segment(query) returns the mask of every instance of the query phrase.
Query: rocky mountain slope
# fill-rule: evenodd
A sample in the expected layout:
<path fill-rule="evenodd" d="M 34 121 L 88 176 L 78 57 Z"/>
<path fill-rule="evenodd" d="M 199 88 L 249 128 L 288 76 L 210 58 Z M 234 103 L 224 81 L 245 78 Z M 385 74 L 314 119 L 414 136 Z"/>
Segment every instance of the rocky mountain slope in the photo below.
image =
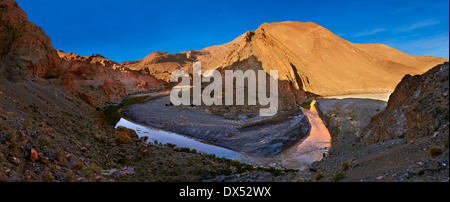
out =
<path fill-rule="evenodd" d="M 296 89 L 305 91 L 320 95 L 332 95 L 374 92 L 391 92 L 405 74 L 421 74 L 436 65 L 447 61 L 447 59 L 427 56 L 422 58 L 406 54 L 382 44 L 357 44 L 349 42 L 337 36 L 325 28 L 310 22 L 305 23 L 288 21 L 276 23 L 264 23 L 257 30 L 247 32 L 228 43 L 210 47 L 200 50 L 171 54 L 155 52 L 138 61 L 120 63 L 126 67 L 151 74 L 160 79 L 168 80 L 171 72 L 177 69 L 185 69 L 192 74 L 192 61 L 202 61 L 202 69 L 223 69 L 240 63 L 244 63 L 253 56 L 261 64 L 261 68 L 267 70 L 279 70 L 279 79 L 288 83 Z"/>
<path fill-rule="evenodd" d="M 0 75 L 11 81 L 22 81 L 31 76 L 47 78 L 58 78 L 62 81 L 62 85 L 74 94 L 93 106 L 104 106 L 108 104 L 119 102 L 128 94 L 158 89 L 163 87 L 166 83 L 160 81 L 149 75 L 143 75 L 138 72 L 130 70 L 118 64 L 99 55 L 84 57 L 71 53 L 66 53 L 57 50 L 52 47 L 50 39 L 41 28 L 28 21 L 26 13 L 19 7 L 15 1 L 9 0 L 3 0 L 0 9 Z"/>
<path fill-rule="evenodd" d="M 41 28 L 28 21 L 26 13 L 20 8 L 18 6 L 16 2 L 12 0 L 2 0 L 0 6 L 0 75 L 10 80 L 16 81 L 25 79 L 26 76 L 53 77 L 59 74 L 61 70 L 61 60 L 58 56 L 56 51 L 51 45 L 50 39 Z"/>
<path fill-rule="evenodd" d="M 386 109 L 378 115 L 372 119 L 368 127 L 367 143 L 371 144 L 383 141 L 399 138 L 405 138 L 409 140 L 413 140 L 420 137 L 435 135 L 448 135 L 449 111 L 449 64 L 447 62 L 434 68 L 421 75 L 406 75 L 397 86 L 394 92 L 390 96 Z"/>
<path fill-rule="evenodd" d="M 128 94 L 158 88 L 163 84 L 150 75 L 142 75 L 137 72 L 126 69 L 117 64 L 98 55 L 82 57 L 75 54 L 59 52 L 51 46 L 50 40 L 40 28 L 27 20 L 26 15 L 18 6 L 14 0 L 0 0 L 0 51 L 0 181 L 32 182 L 39 181 L 49 182 L 58 181 L 74 182 L 99 181 L 171 181 L 236 180 L 283 181 L 296 179 L 287 177 L 287 173 L 292 172 L 275 169 L 259 169 L 237 162 L 195 152 L 188 149 L 152 144 L 136 137 L 135 132 L 125 128 L 114 129 L 106 126 L 103 114 L 92 106 L 101 106 L 121 99 Z M 240 177 L 229 175 L 238 172 Z"/>
<path fill-rule="evenodd" d="M 381 45 L 369 45 L 353 44 L 337 37 L 327 30 L 313 23 L 290 22 L 266 24 L 254 31 L 247 32 L 230 43 L 177 54 L 153 53 L 139 61 L 118 64 L 99 55 L 85 57 L 54 50 L 49 38 L 42 29 L 30 22 L 14 0 L 0 0 L 0 181 L 277 181 L 334 180 L 339 173 L 338 180 L 359 181 L 384 180 L 389 181 L 415 180 L 448 181 L 448 115 L 448 64 L 434 68 L 422 76 L 406 76 L 393 94 L 386 110 L 372 120 L 366 142 L 356 142 L 355 146 L 362 149 L 332 154 L 321 163 L 304 172 L 269 168 L 260 168 L 195 152 L 188 149 L 149 143 L 137 138 L 134 132 L 124 128 L 115 129 L 106 126 L 103 114 L 96 108 L 117 102 L 132 93 L 155 90 L 165 85 L 160 79 L 165 80 L 172 70 L 180 68 L 191 69 L 193 61 L 200 60 L 204 69 L 241 69 L 252 68 L 269 70 L 275 68 L 280 69 L 280 87 L 283 91 L 283 106 L 292 107 L 306 99 L 313 93 L 325 95 L 330 92 L 339 93 L 393 90 L 396 78 L 406 73 L 414 74 L 423 72 L 445 59 L 430 57 L 413 57 Z M 382 75 L 380 81 L 372 78 L 376 74 Z M 360 74 L 368 74 L 368 78 L 362 79 Z M 406 131 L 405 136 L 397 131 Z"/>
<path fill-rule="evenodd" d="M 138 61 L 124 62 L 120 64 L 130 69 L 153 75 L 157 78 L 168 81 L 172 72 L 178 69 L 183 69 L 192 74 L 192 65 L 194 61 L 201 61 L 202 70 L 213 69 L 222 70 L 267 70 L 278 70 L 279 110 L 290 110 L 312 97 L 318 95 L 322 96 L 361 93 L 386 92 L 392 92 L 396 85 L 405 74 L 421 74 L 430 68 L 447 60 L 447 59 L 428 56 L 424 57 L 412 56 L 381 44 L 355 44 L 340 38 L 325 28 L 310 22 L 305 23 L 288 21 L 276 23 L 264 23 L 257 30 L 247 32 L 228 43 L 209 47 L 200 50 L 169 54 L 161 52 L 155 52 Z M 208 108 L 215 113 L 223 115 L 230 111 L 238 113 L 255 112 L 259 107 L 247 106 L 243 107 L 235 106 L 225 109 L 216 106 Z"/>
<path fill-rule="evenodd" d="M 94 107 L 98 106 L 102 107 L 120 102 L 126 95 L 155 90 L 163 88 L 167 83 L 157 79 L 150 75 L 146 74 L 142 74 L 136 71 L 131 70 L 99 55 L 94 55 L 85 57 L 72 53 L 65 53 L 58 50 L 58 54 L 62 59 L 62 69 L 64 69 L 64 74 L 60 77 L 62 77 L 63 86 L 70 91 L 76 96 L 78 96 Z"/>
<path fill-rule="evenodd" d="M 392 93 L 385 109 L 383 111 L 383 102 L 375 100 L 361 99 L 345 99 L 341 100 L 325 99 L 320 101 L 323 115 L 326 121 L 327 126 L 332 134 L 332 146 L 329 156 L 314 166 L 322 180 L 327 181 L 424 181 L 448 181 L 449 165 L 449 121 L 448 117 L 449 101 L 448 97 L 449 85 L 449 66 L 447 62 L 433 68 L 421 75 L 410 76 L 406 75 Z M 371 114 L 377 114 L 370 119 Z M 342 105 L 346 106 L 337 111 Z M 352 110 L 359 108 L 356 112 Z"/>

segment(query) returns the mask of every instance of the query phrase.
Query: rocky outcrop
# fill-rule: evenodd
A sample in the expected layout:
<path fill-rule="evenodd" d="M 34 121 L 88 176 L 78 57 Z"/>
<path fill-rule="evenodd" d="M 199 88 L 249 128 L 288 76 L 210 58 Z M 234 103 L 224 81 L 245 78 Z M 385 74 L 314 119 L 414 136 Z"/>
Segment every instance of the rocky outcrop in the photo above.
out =
<path fill-rule="evenodd" d="M 353 136 L 356 138 L 362 138 L 364 135 L 363 128 L 369 124 L 371 117 L 379 114 L 380 110 L 384 109 L 386 105 L 385 101 L 370 99 L 347 98 L 345 99 L 331 99 L 328 98 L 324 99 L 317 99 L 317 105 L 322 115 L 323 120 L 330 132 L 332 138 L 337 139 L 340 137 L 344 137 Z"/>
<path fill-rule="evenodd" d="M 367 129 L 369 132 L 367 133 L 366 142 L 370 144 L 397 138 L 405 138 L 409 140 L 413 140 L 418 137 L 429 136 L 440 132 L 441 129 L 446 130 L 448 136 L 449 112 L 449 64 L 447 62 L 434 68 L 421 75 L 406 75 L 397 86 L 394 92 L 390 96 L 386 109 L 372 119 Z"/>
<path fill-rule="evenodd" d="M 3 76 L 11 81 L 19 81 L 24 79 L 28 76 L 49 77 L 56 77 L 60 72 L 61 60 L 58 56 L 55 49 L 52 47 L 50 39 L 41 28 L 28 21 L 26 13 L 20 8 L 14 0 L 0 0 L 0 76 Z"/>

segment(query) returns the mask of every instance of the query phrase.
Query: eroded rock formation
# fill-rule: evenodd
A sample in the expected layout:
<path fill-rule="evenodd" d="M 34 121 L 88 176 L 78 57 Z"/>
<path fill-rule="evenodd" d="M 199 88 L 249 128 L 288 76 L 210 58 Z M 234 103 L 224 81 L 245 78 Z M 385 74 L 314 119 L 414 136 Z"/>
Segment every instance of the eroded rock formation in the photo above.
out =
<path fill-rule="evenodd" d="M 397 86 L 394 92 L 390 96 L 386 109 L 372 119 L 368 127 L 367 143 L 371 144 L 383 141 L 399 138 L 406 138 L 413 141 L 415 138 L 432 135 L 442 130 L 446 130 L 448 136 L 449 112 L 449 65 L 447 61 L 446 63 L 436 66 L 422 75 L 406 75 Z"/>
<path fill-rule="evenodd" d="M 10 81 L 19 81 L 24 79 L 28 76 L 49 77 L 56 77 L 60 72 L 61 60 L 58 56 L 55 49 L 52 47 L 50 39 L 41 28 L 28 21 L 26 13 L 20 8 L 14 0 L 2 0 L 0 3 L 0 75 L 2 75 Z"/>

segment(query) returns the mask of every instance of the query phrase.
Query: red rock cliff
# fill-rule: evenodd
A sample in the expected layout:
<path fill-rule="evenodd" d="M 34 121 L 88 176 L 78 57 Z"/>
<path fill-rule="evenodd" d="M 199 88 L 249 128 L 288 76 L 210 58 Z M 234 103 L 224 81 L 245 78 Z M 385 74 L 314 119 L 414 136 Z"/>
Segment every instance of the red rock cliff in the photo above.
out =
<path fill-rule="evenodd" d="M 49 77 L 54 77 L 60 72 L 61 60 L 58 56 L 56 50 L 52 47 L 50 39 L 41 28 L 28 21 L 26 13 L 20 8 L 14 0 L 0 0 L 0 75 L 1 75 L 12 81 L 17 81 L 22 80 L 28 76 Z"/>

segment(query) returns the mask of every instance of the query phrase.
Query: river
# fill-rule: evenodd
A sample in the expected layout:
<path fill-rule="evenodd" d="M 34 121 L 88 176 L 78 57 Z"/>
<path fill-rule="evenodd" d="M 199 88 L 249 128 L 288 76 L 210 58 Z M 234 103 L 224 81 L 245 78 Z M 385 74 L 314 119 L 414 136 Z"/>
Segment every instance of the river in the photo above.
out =
<path fill-rule="evenodd" d="M 255 157 L 247 155 L 225 148 L 207 143 L 201 140 L 175 133 L 132 122 L 122 117 L 115 127 L 122 126 L 135 130 L 140 137 L 147 136 L 149 141 L 165 144 L 169 143 L 175 145 L 192 149 L 209 154 L 213 154 L 218 157 L 222 157 L 256 165 L 260 165 L 284 168 L 297 169 L 303 170 L 309 166 L 312 162 L 321 160 L 327 152 L 330 145 L 330 134 L 320 118 L 315 107 L 315 101 L 312 101 L 310 110 L 301 108 L 311 123 L 311 129 L 308 137 L 294 146 L 275 156 L 269 157 Z"/>

